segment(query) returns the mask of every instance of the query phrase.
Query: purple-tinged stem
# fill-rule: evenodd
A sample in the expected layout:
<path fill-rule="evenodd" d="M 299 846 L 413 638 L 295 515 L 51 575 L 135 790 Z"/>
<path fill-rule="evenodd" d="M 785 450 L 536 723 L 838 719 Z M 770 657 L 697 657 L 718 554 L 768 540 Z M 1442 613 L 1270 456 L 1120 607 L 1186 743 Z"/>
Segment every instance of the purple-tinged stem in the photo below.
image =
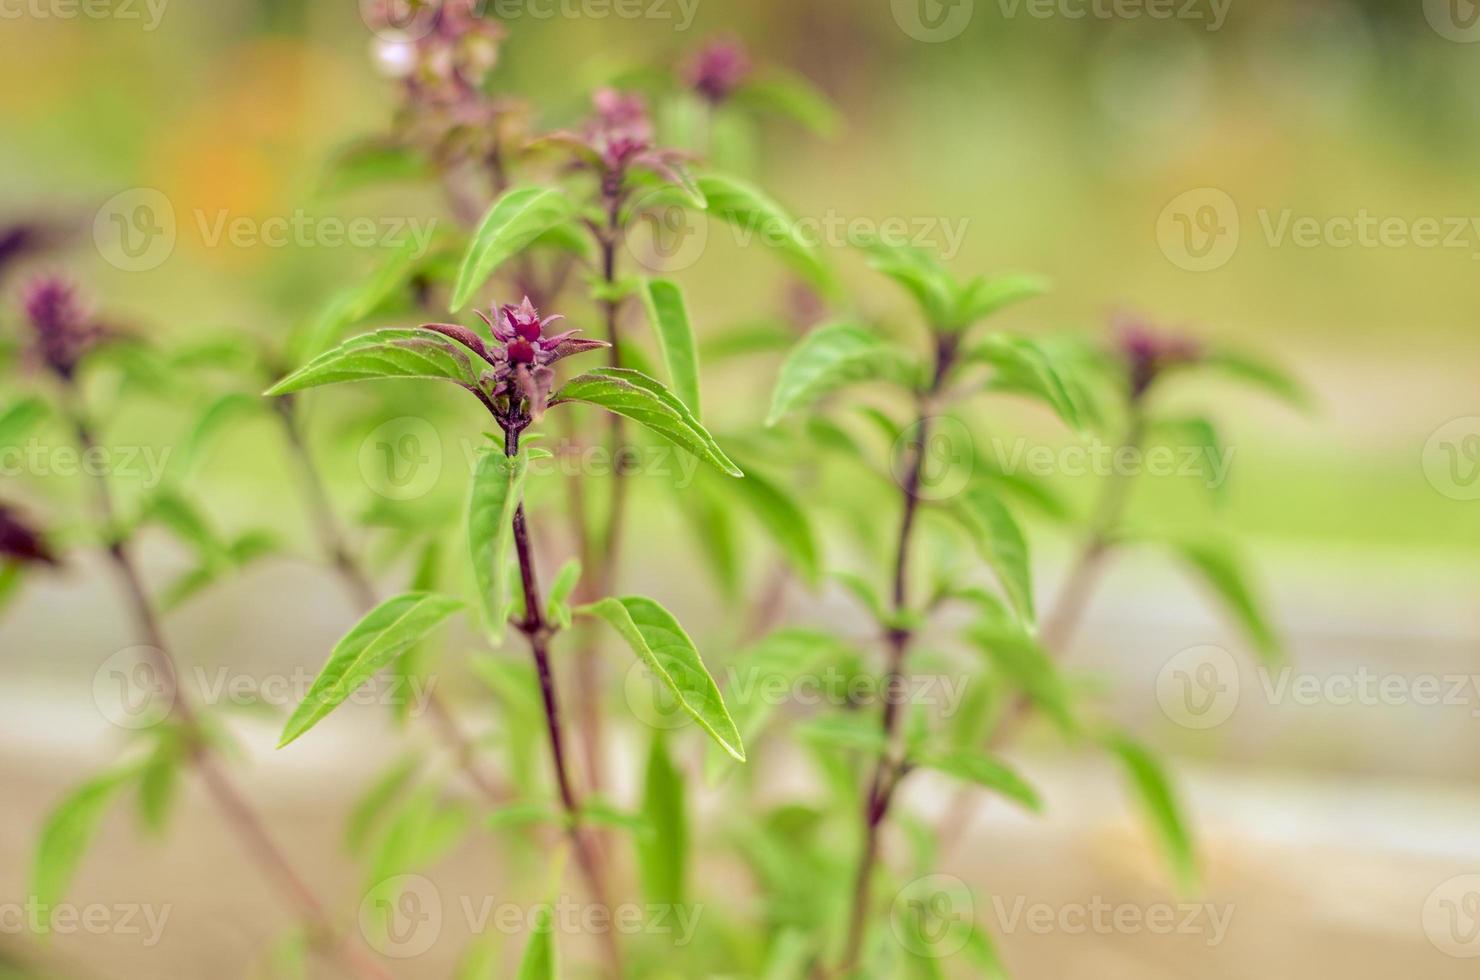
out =
<path fill-rule="evenodd" d="M 214 800 L 255 860 L 280 886 L 315 940 L 330 947 L 346 968 L 360 977 L 390 980 L 391 974 L 355 943 L 335 937 L 335 927 L 325 908 L 282 849 L 276 844 L 261 819 L 208 747 L 197 714 L 180 687 L 178 666 L 169 649 L 154 606 L 132 556 L 127 540 L 117 536 L 116 510 L 106 476 L 99 474 L 94 483 L 99 516 L 108 536 L 107 552 L 162 683 L 160 694 L 170 705 L 170 713 L 187 733 L 192 762 Z M 74 429 L 85 454 L 91 454 L 97 445 L 90 427 L 78 410 L 73 412 Z"/>

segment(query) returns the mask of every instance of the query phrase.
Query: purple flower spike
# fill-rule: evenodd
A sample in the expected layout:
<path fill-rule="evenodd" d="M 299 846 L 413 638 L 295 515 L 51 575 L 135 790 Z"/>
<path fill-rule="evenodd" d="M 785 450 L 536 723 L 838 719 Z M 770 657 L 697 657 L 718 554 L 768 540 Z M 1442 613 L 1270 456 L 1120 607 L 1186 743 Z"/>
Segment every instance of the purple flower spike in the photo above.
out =
<path fill-rule="evenodd" d="M 752 62 L 746 48 L 735 38 L 721 38 L 710 41 L 683 66 L 682 76 L 685 83 L 713 105 L 718 105 L 726 101 L 748 78 L 752 70 Z"/>
<path fill-rule="evenodd" d="M 423 329 L 431 330 L 450 338 L 479 355 L 493 369 L 485 374 L 492 397 L 513 397 L 528 400 L 530 417 L 539 417 L 553 384 L 554 376 L 552 365 L 565 357 L 609 346 L 605 342 L 575 337 L 576 329 L 549 335 L 547 328 L 565 318 L 561 315 L 542 316 L 526 296 L 520 305 L 507 304 L 492 311 L 492 315 L 478 312 L 491 331 L 494 344 L 490 345 L 470 329 L 454 324 L 424 324 Z"/>
<path fill-rule="evenodd" d="M 45 275 L 30 282 L 22 293 L 22 305 L 36 335 L 36 350 L 45 365 L 65 380 L 71 378 L 79 361 L 101 338 L 103 333 L 93 322 L 91 313 L 81 302 L 72 286 L 59 278 Z"/>
<path fill-rule="evenodd" d="M 627 189 L 626 182 L 629 171 L 635 167 L 643 168 L 670 182 L 684 184 L 683 165 L 691 158 L 683 152 L 656 146 L 654 127 L 641 96 L 604 87 L 593 94 L 593 113 L 579 133 L 559 131 L 533 141 L 531 146 L 548 145 L 559 147 L 573 153 L 581 164 L 597 171 L 601 179 L 603 196 L 609 200 L 621 200 Z"/>

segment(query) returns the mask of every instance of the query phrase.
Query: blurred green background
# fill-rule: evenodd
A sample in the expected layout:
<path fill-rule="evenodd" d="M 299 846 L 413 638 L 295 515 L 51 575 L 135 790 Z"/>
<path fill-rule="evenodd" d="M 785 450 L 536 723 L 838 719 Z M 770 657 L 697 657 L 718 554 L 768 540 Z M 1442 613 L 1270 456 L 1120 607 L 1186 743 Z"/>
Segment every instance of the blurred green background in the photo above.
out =
<path fill-rule="evenodd" d="M 512 16 L 495 83 L 540 106 L 539 129 L 579 120 L 590 88 L 640 65 L 669 65 L 716 32 L 740 36 L 759 60 L 806 74 L 839 105 L 847 125 L 829 141 L 782 122 L 766 123 L 754 159 L 757 179 L 799 217 L 909 221 L 965 230 L 951 267 L 963 274 L 1027 271 L 1050 277 L 1052 293 L 1003 317 L 1010 328 L 1102 336 L 1109 313 L 1127 308 L 1216 341 L 1267 353 L 1311 387 L 1317 407 L 1306 416 L 1229 385 L 1179 387 L 1171 398 L 1214 414 L 1235 454 L 1225 501 L 1216 508 L 1195 482 L 1154 479 L 1137 488 L 1135 514 L 1171 523 L 1212 521 L 1244 537 L 1299 668 L 1329 677 L 1358 670 L 1473 677 L 1480 648 L 1480 506 L 1464 438 L 1480 439 L 1480 336 L 1475 286 L 1480 255 L 1480 45 L 1456 4 L 1240 0 L 1173 5 L 1189 16 L 1073 16 L 1025 0 L 961 0 L 953 6 L 885 0 L 697 0 L 685 30 L 680 4 L 644 1 L 659 17 Z M 435 192 L 376 189 L 324 196 L 325 161 L 347 140 L 386 130 L 395 95 L 372 65 L 370 35 L 351 3 L 175 2 L 137 17 L 4 16 L 0 35 L 0 221 L 40 219 L 73 227 L 71 245 L 30 265 L 74 276 L 112 317 L 168 344 L 223 327 L 279 338 L 377 260 L 353 247 L 211 244 L 199 217 L 448 217 Z M 1187 760 L 1195 805 L 1212 841 L 1213 880 L 1278 932 L 1284 972 L 1252 944 L 1226 950 L 1215 973 L 1194 952 L 1160 961 L 1140 950 L 1007 948 L 1047 975 L 1130 975 L 1297 975 L 1302 955 L 1323 946 L 1349 976 L 1380 976 L 1421 963 L 1426 976 L 1459 976 L 1464 961 L 1436 955 L 1416 924 L 1430 886 L 1478 862 L 1475 705 L 1255 705 L 1216 733 L 1180 731 L 1156 712 L 1155 673 L 1174 651 L 1217 635 L 1196 592 L 1148 562 L 1117 566 L 1083 633 L 1081 663 L 1124 689 L 1116 710 Z M 302 571 L 250 576 L 242 602 L 224 597 L 182 617 L 180 636 L 222 663 L 245 652 L 269 663 L 315 663 L 347 607 L 322 609 Z M 38 587 L 0 622 L 4 672 L 28 685 L 84 683 L 117 624 L 78 614 L 102 588 Z M 225 441 L 201 482 L 212 515 L 232 527 L 269 507 L 280 531 L 307 534 L 303 511 L 282 489 L 291 476 L 265 427 L 247 427 Z M 771 257 L 713 234 L 702 260 L 683 273 L 699 333 L 785 311 L 788 299 Z M 1123 874 L 1125 838 L 1073 819 L 1038 838 L 1017 827 L 980 855 L 1009 876 Z M 177 215 L 177 243 L 165 262 L 142 273 L 118 269 L 93 243 L 95 215 L 110 197 L 139 187 L 161 191 Z M 664 508 L 653 501 L 637 512 L 650 547 L 636 576 L 669 583 L 678 606 L 714 615 Z M 367 433 L 396 412 L 356 394 L 365 415 L 327 431 L 322 459 L 347 514 L 372 503 L 355 458 Z M 776 362 L 761 357 L 711 378 L 710 414 L 734 428 L 762 418 Z M 35 771 L 50 750 L 12 758 L 18 805 L 7 815 L 6 883 L 21 874 L 28 836 L 57 775 Z M 891 322 L 912 322 L 904 297 L 840 248 L 836 257 L 856 306 Z M 1102 805 L 1097 783 L 1048 750 L 1047 781 L 1086 812 Z M 148 442 L 177 422 L 168 407 L 144 405 L 117 420 L 117 442 Z M 1203 222 L 1210 201 L 1224 253 L 1207 269 L 1179 235 Z M 1046 584 L 1060 571 L 1073 540 L 1038 526 L 1032 530 Z M 420 506 L 457 508 L 465 474 L 452 465 Z M 1047 432 L 1041 414 L 1007 405 L 989 427 Z M 920 11 L 970 19 L 958 33 L 923 41 Z M 1339 222 L 1365 216 L 1395 230 L 1348 246 Z M 79 489 L 40 479 L 20 496 L 50 506 Z M 316 784 L 302 773 L 289 809 L 310 810 Z M 1281 228 L 1312 219 L 1326 228 L 1308 242 Z M 594 327 L 593 311 L 571 304 L 573 325 Z M 13 280 L 0 324 L 15 328 Z M 1441 241 L 1418 241 L 1425 222 L 1438 224 Z"/>

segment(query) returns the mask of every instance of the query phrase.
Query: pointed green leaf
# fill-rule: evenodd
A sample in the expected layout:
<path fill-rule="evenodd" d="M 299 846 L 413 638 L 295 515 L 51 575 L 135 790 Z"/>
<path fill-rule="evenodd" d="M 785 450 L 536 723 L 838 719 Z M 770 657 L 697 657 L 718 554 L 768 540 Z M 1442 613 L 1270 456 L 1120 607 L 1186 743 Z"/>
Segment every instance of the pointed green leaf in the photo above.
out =
<path fill-rule="evenodd" d="M 182 448 L 171 461 L 171 474 L 179 480 L 192 475 L 202 463 L 210 448 L 237 419 L 259 412 L 266 404 L 260 398 L 240 392 L 231 392 L 218 397 L 203 410 L 186 436 Z"/>
<path fill-rule="evenodd" d="M 286 723 L 278 747 L 284 747 L 313 727 L 379 670 L 425 636 L 463 605 L 456 598 L 428 593 L 408 593 L 387 600 L 372 610 L 341 639 L 305 697 Z"/>
<path fill-rule="evenodd" d="M 566 561 L 559 570 L 551 586 L 546 611 L 547 618 L 564 628 L 569 628 L 571 624 L 571 610 L 569 604 L 569 599 L 580 579 L 582 572 L 582 566 L 580 560 L 572 558 Z"/>
<path fill-rule="evenodd" d="M 147 830 L 159 835 L 165 830 L 179 781 L 179 774 L 186 761 L 186 746 L 181 732 L 172 726 L 160 729 L 153 748 L 140 770 L 139 800 L 140 814 Z"/>
<path fill-rule="evenodd" d="M 1223 603 L 1253 645 L 1266 665 L 1277 665 L 1283 658 L 1281 644 L 1264 611 L 1262 604 L 1249 584 L 1245 571 L 1233 551 L 1219 542 L 1206 540 L 1180 540 L 1172 542 L 1172 546 Z"/>
<path fill-rule="evenodd" d="M 387 328 L 352 338 L 317 357 L 266 391 L 270 397 L 330 384 L 377 379 L 416 378 L 449 381 L 470 389 L 477 389 L 484 362 L 471 352 L 437 332 L 416 328 Z"/>
<path fill-rule="evenodd" d="M 760 475 L 752 467 L 744 480 L 726 481 L 723 489 L 736 497 L 749 508 L 805 582 L 814 586 L 820 581 L 822 567 L 821 548 L 811 519 L 786 490 Z"/>
<path fill-rule="evenodd" d="M 380 140 L 360 140 L 336 149 L 321 179 L 319 193 L 327 197 L 369 185 L 385 183 L 418 181 L 432 177 L 434 173 L 431 163 L 411 147 Z"/>
<path fill-rule="evenodd" d="M 832 138 L 842 126 L 842 117 L 838 110 L 824 94 L 809 80 L 794 73 L 770 70 L 760 77 L 740 87 L 733 95 L 737 103 L 776 113 L 792 120 L 824 138 Z"/>
<path fill-rule="evenodd" d="M 559 189 L 540 187 L 516 187 L 508 190 L 494 202 L 475 232 L 458 273 L 451 300 L 451 310 L 455 313 L 463 310 L 503 262 L 521 251 L 546 232 L 566 219 L 571 214 L 571 201 Z"/>
<path fill-rule="evenodd" d="M 707 212 L 738 228 L 745 242 L 756 237 L 765 245 L 778 249 L 816 286 L 829 294 L 835 288 L 832 278 L 818 257 L 814 243 L 809 241 L 796 222 L 779 203 L 751 184 L 733 177 L 707 173 L 696 178 L 696 182 L 708 205 Z"/>
<path fill-rule="evenodd" d="M 1156 758 L 1142 746 L 1124 735 L 1112 734 L 1104 739 L 1104 745 L 1121 761 L 1156 838 L 1170 863 L 1180 885 L 1185 891 L 1193 888 L 1197 880 L 1197 861 L 1189 824 L 1182 810 L 1167 773 Z"/>
<path fill-rule="evenodd" d="M 780 707 L 765 691 L 794 690 L 797 680 L 820 669 L 823 663 L 842 659 L 851 650 L 840 639 L 821 631 L 798 628 L 783 628 L 765 636 L 737 657 L 729 674 L 731 680 L 726 692 L 738 730 L 744 742 L 750 744 L 761 736 L 769 720 Z M 726 759 L 716 748 L 706 756 L 705 774 L 712 782 L 724 774 L 720 768 Z"/>
<path fill-rule="evenodd" d="M 836 322 L 817 327 L 808 333 L 788 355 L 780 370 L 766 424 L 774 425 L 789 412 L 812 403 L 826 394 L 852 383 L 875 380 L 901 380 L 904 375 L 902 368 L 909 358 L 874 333 L 852 323 Z"/>
<path fill-rule="evenodd" d="M 1030 701 L 1047 714 L 1063 733 L 1074 736 L 1079 730 L 1068 688 L 1051 658 L 1034 639 L 1017 628 L 1004 628 L 989 619 L 966 630 L 966 638 L 985 653 L 998 671 L 1020 688 Z"/>
<path fill-rule="evenodd" d="M 84 853 L 101 822 L 108 806 L 119 792 L 137 773 L 134 768 L 106 772 L 87 781 L 62 800 L 50 813 L 43 827 L 34 858 L 31 881 L 31 895 L 39 908 L 52 909 L 63 899 Z"/>
<path fill-rule="evenodd" d="M 558 980 L 558 969 L 552 910 L 547 904 L 537 908 L 532 931 L 517 973 L 516 980 Z"/>
<path fill-rule="evenodd" d="M 529 454 L 525 451 L 512 458 L 494 446 L 483 452 L 478 461 L 472 484 L 468 513 L 468 538 L 474 574 L 482 604 L 485 626 L 496 642 L 502 638 L 509 613 L 509 551 L 512 538 L 512 521 L 522 499 Z"/>
<path fill-rule="evenodd" d="M 1199 416 L 1158 419 L 1152 426 L 1152 433 L 1177 450 L 1196 450 L 1198 454 L 1198 472 L 1207 490 L 1215 502 L 1221 503 L 1226 499 L 1227 473 L 1223 471 L 1224 447 L 1216 427 L 1209 419 Z"/>
<path fill-rule="evenodd" d="M 231 561 L 228 547 L 220 538 L 197 508 L 183 496 L 173 491 L 165 490 L 156 495 L 148 504 L 145 516 L 147 520 L 165 527 L 185 544 L 192 548 L 203 566 L 208 570 L 218 570 L 230 565 Z"/>
<path fill-rule="evenodd" d="M 859 712 L 851 712 L 844 714 L 822 715 L 810 719 L 796 728 L 796 735 L 804 741 L 830 748 L 871 753 L 882 753 L 888 748 L 888 741 L 876 716 Z"/>
<path fill-rule="evenodd" d="M 561 388 L 550 401 L 551 406 L 566 402 L 586 402 L 633 420 L 731 476 L 740 477 L 745 475 L 726 455 L 685 404 L 657 381 L 637 371 L 620 368 L 604 368 L 591 371 L 574 378 Z"/>
<path fill-rule="evenodd" d="M 346 823 L 345 842 L 348 852 L 358 855 L 362 853 L 373 831 L 385 818 L 396 802 L 403 798 L 414 783 L 420 762 L 414 757 L 408 757 L 399 761 L 375 781 L 355 804 Z"/>
<path fill-rule="evenodd" d="M 467 947 L 459 959 L 454 976 L 454 980 L 498 980 L 500 973 L 499 957 L 501 949 L 501 937 L 494 932 L 477 938 Z"/>
<path fill-rule="evenodd" d="M 19 445 L 22 438 L 50 413 L 45 403 L 36 398 L 27 398 L 16 402 L 5 409 L 0 415 L 0 449 Z"/>
<path fill-rule="evenodd" d="M 1309 391 L 1297 380 L 1284 369 L 1250 354 L 1232 351 L 1213 351 L 1196 364 L 1262 389 L 1298 409 L 1308 411 L 1312 408 L 1313 399 Z"/>
<path fill-rule="evenodd" d="M 978 980 L 1009 980 L 1010 976 L 989 933 L 978 925 L 973 930 L 968 939 L 966 950 L 976 964 Z"/>
<path fill-rule="evenodd" d="M 904 287 L 916 301 L 930 326 L 943 331 L 953 330 L 957 308 L 957 291 L 954 279 L 934 255 L 913 246 L 888 243 L 876 236 L 854 236 L 851 243 L 868 255 L 872 267 Z"/>
<path fill-rule="evenodd" d="M 642 815 L 653 831 L 646 837 L 639 837 L 636 846 L 644 897 L 648 903 L 677 906 L 685 902 L 689 839 L 688 818 L 683 774 L 675 765 L 669 752 L 665 732 L 655 729 L 652 734 L 643 786 Z"/>
<path fill-rule="evenodd" d="M 1049 289 L 1047 281 L 1037 277 L 1017 275 L 991 279 L 978 277 L 964 287 L 957 296 L 955 322 L 958 328 L 963 329 L 988 317 L 1011 305 L 1042 295 Z"/>
<path fill-rule="evenodd" d="M 988 387 L 994 390 L 1023 395 L 1043 401 L 1069 426 L 1077 432 L 1084 432 L 1098 415 L 1085 388 L 1078 378 L 1063 370 L 1055 357 L 1041 344 L 1027 338 L 998 333 L 987 336 L 969 346 L 961 355 L 960 364 L 985 363 L 996 369 Z"/>
<path fill-rule="evenodd" d="M 689 408 L 696 420 L 702 417 L 700 400 L 698 360 L 694 335 L 682 291 L 676 283 L 666 279 L 644 280 L 643 296 L 649 319 L 656 331 L 674 394 Z"/>
<path fill-rule="evenodd" d="M 740 762 L 746 761 L 743 743 L 715 682 L 705 667 L 692 641 L 669 612 L 652 600 L 642 597 L 609 597 L 577 609 L 578 613 L 598 616 L 610 624 L 628 643 L 630 647 L 676 698 L 680 706 L 731 755 Z"/>
<path fill-rule="evenodd" d="M 1035 812 L 1041 811 L 1042 803 L 1036 792 L 1013 770 L 1004 764 L 984 754 L 969 750 L 957 749 L 936 754 L 927 754 L 918 759 L 921 765 L 947 774 L 961 780 L 993 790 Z"/>
<path fill-rule="evenodd" d="M 1030 623 L 1034 621 L 1034 601 L 1027 541 L 1018 523 L 990 486 L 980 482 L 970 486 L 948 502 L 947 511 L 969 531 L 977 550 L 993 571 L 1013 606 L 1024 621 Z"/>

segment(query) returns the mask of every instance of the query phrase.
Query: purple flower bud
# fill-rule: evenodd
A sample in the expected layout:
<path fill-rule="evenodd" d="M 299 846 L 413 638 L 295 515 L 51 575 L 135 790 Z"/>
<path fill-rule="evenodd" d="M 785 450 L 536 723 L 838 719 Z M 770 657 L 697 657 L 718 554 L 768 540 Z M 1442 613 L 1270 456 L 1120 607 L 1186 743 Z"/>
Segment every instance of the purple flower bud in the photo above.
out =
<path fill-rule="evenodd" d="M 36 336 L 36 349 L 42 361 L 62 378 L 70 378 L 80 360 L 101 336 L 101 331 L 94 325 L 90 311 L 81 303 L 72 285 L 56 277 L 44 276 L 33 280 L 23 290 L 22 305 Z"/>
<path fill-rule="evenodd" d="M 708 42 L 683 67 L 682 76 L 686 84 L 712 104 L 717 105 L 727 100 L 748 77 L 752 70 L 752 63 L 746 48 L 735 38 L 720 38 Z"/>
<path fill-rule="evenodd" d="M 521 338 L 511 341 L 506 348 L 506 355 L 510 364 L 534 364 L 536 360 L 536 348 L 527 340 Z"/>
<path fill-rule="evenodd" d="M 563 319 L 561 315 L 541 316 L 527 295 L 518 306 L 508 304 L 479 315 L 487 325 L 495 343 L 489 346 L 473 331 L 456 324 L 424 324 L 422 328 L 437 332 L 474 352 L 491 366 L 492 370 L 484 373 L 486 393 L 496 398 L 511 397 L 527 401 L 531 417 L 538 417 L 554 380 L 552 365 L 563 358 L 608 346 L 605 342 L 577 338 L 575 329 L 551 335 L 547 331 L 548 326 Z"/>
<path fill-rule="evenodd" d="M 1169 367 L 1197 362 L 1203 355 L 1202 345 L 1197 339 L 1187 335 L 1160 331 L 1152 327 L 1145 318 L 1130 314 L 1118 314 L 1113 318 L 1112 327 L 1117 336 L 1116 349 L 1126 368 L 1133 397 L 1141 397 L 1161 373 Z"/>

